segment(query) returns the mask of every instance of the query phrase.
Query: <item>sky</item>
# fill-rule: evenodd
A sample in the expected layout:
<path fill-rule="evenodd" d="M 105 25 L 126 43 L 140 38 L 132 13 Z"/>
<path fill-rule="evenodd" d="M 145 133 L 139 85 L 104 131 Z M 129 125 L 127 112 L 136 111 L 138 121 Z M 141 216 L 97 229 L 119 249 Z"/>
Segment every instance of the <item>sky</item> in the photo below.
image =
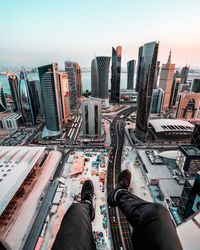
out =
<path fill-rule="evenodd" d="M 22 65 L 31 67 L 43 65 L 54 61 L 58 62 L 59 66 L 63 67 L 65 60 L 77 61 L 81 67 L 86 67 L 90 68 L 91 62 L 94 56 L 111 56 L 112 46 L 122 45 L 122 66 L 125 67 L 128 60 L 137 59 L 138 47 L 148 42 L 155 41 L 160 41 L 158 59 L 162 63 L 166 63 L 170 49 L 172 52 L 172 63 L 175 63 L 177 67 L 181 67 L 187 64 L 191 67 L 200 67 L 200 20 L 199 16 L 200 4 L 200 0 L 120 0 L 51 0 L 7 0 L 1 1 L 0 10 L 0 21 L 1 25 L 0 38 L 0 67 L 17 67 Z"/>

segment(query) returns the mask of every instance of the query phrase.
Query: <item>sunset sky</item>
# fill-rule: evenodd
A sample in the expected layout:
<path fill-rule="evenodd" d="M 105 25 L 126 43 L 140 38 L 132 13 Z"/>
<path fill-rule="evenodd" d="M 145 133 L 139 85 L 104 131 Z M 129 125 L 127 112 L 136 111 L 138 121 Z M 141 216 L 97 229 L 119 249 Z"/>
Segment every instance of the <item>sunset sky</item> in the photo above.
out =
<path fill-rule="evenodd" d="M 192 67 L 200 67 L 200 19 L 199 15 L 200 9 L 200 0 L 170 0 L 166 1 L 158 0 L 81 0 L 72 1 L 64 0 L 7 0 L 1 2 L 1 8 L 0 21 L 1 25 L 0 46 L 0 66 L 36 66 L 55 61 L 62 66 L 64 61 L 68 59 L 77 61 L 83 67 L 90 67 L 91 61 L 95 54 L 100 55 L 111 56 L 112 46 L 122 45 L 122 65 L 125 66 L 127 61 L 133 59 L 137 59 L 138 47 L 147 42 L 154 41 L 160 41 L 159 55 L 157 59 L 164 63 L 167 61 L 169 50 L 172 49 L 172 61 L 176 66 L 181 67 L 188 63 Z"/>

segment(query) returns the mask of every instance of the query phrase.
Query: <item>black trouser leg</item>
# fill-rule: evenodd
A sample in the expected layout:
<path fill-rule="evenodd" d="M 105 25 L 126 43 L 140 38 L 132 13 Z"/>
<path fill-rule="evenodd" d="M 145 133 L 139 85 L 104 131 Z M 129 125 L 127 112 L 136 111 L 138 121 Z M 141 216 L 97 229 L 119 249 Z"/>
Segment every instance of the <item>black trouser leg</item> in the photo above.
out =
<path fill-rule="evenodd" d="M 180 241 L 177 235 L 176 229 L 170 217 L 168 210 L 162 205 L 154 203 L 147 202 L 125 191 L 120 191 L 117 196 L 117 200 L 119 207 L 122 211 L 133 228 L 132 242 L 135 250 L 178 250 L 182 249 Z"/>
<path fill-rule="evenodd" d="M 72 204 L 66 213 L 63 219 L 59 230 L 53 245 L 52 249 L 55 250 L 91 250 L 96 249 L 96 246 L 93 238 L 91 221 L 90 206 L 89 204 L 85 203 L 74 203 L 76 204 Z"/>

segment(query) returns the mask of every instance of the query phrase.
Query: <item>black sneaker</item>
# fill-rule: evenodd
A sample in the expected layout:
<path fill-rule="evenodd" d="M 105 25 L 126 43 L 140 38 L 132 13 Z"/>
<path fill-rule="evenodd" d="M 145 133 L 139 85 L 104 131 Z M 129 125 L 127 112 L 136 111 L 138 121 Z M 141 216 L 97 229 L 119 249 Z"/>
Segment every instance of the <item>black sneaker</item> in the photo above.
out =
<path fill-rule="evenodd" d="M 88 203 L 90 206 L 91 221 L 93 221 L 95 217 L 95 211 L 93 207 L 93 202 L 94 188 L 93 184 L 91 180 L 86 180 L 83 184 L 81 192 L 81 202 Z"/>
<path fill-rule="evenodd" d="M 119 189 L 126 190 L 128 191 L 129 185 L 130 187 L 131 176 L 131 172 L 127 169 L 125 170 L 124 170 L 119 174 L 117 183 L 116 188 L 112 191 L 108 197 L 108 199 L 107 200 L 110 207 L 116 207 L 117 205 L 117 203 L 115 199 L 115 194 Z"/>

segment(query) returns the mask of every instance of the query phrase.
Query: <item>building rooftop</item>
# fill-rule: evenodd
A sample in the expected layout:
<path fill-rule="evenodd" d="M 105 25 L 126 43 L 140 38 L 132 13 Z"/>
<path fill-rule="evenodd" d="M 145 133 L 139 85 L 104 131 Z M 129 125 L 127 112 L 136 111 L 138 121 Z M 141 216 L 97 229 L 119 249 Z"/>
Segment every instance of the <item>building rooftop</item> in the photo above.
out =
<path fill-rule="evenodd" d="M 160 156 L 164 158 L 168 158 L 171 159 L 176 160 L 178 151 L 176 150 L 169 150 L 171 151 L 166 151 L 159 153 L 159 157 Z"/>
<path fill-rule="evenodd" d="M 186 121 L 181 120 L 177 119 L 153 119 L 149 121 L 149 124 L 154 128 L 156 132 L 170 132 L 181 131 L 192 132 L 194 129 L 194 125 Z"/>
<path fill-rule="evenodd" d="M 200 150 L 194 145 L 179 145 L 179 148 L 183 149 L 180 151 L 184 150 L 185 153 L 190 156 L 200 156 Z"/>
<path fill-rule="evenodd" d="M 0 146 L 0 216 L 4 210 L 9 203 L 33 167 L 42 154 L 46 147 L 22 147 L 18 146 L 14 147 Z"/>

